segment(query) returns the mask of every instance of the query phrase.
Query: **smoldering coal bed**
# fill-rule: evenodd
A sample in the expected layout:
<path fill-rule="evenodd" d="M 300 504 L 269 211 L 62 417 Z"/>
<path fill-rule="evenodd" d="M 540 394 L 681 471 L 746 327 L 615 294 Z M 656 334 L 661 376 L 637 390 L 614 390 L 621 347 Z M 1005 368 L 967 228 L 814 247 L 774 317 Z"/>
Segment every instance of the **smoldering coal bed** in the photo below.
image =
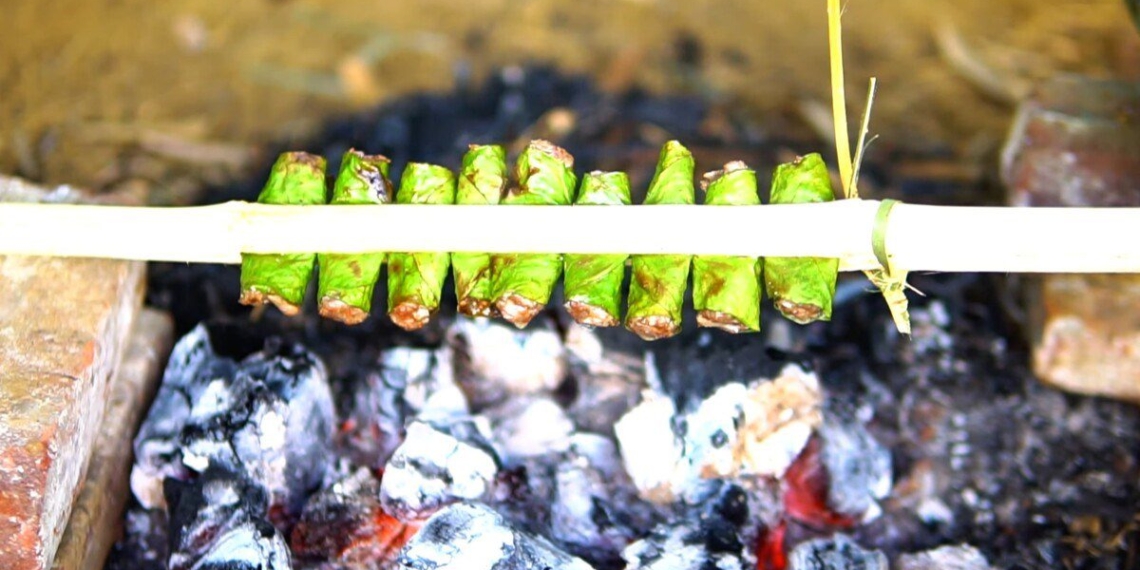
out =
<path fill-rule="evenodd" d="M 1057 393 L 1032 378 L 1005 281 L 989 275 L 916 276 L 912 338 L 898 337 L 882 302 L 859 277 L 841 279 L 833 322 L 800 327 L 765 311 L 761 334 L 737 336 L 696 328 L 690 309 L 681 336 L 646 344 L 624 330 L 586 330 L 551 308 L 521 331 L 502 323 L 467 320 L 446 311 L 423 330 L 406 334 L 379 315 L 354 328 L 319 319 L 312 308 L 296 319 L 270 311 L 255 317 L 238 304 L 238 268 L 154 263 L 150 269 L 148 304 L 172 311 L 181 337 L 136 443 L 131 505 L 108 569 L 587 568 L 1135 568 L 1140 540 L 1140 414 L 1130 405 Z M 781 155 L 822 149 L 812 141 L 779 140 L 699 99 L 602 94 L 587 81 L 531 68 L 514 69 L 448 95 L 414 97 L 334 123 L 307 148 L 333 158 L 351 146 L 387 154 L 397 166 L 411 159 L 454 165 L 468 142 L 511 141 L 543 130 L 552 111 L 574 118 L 556 142 L 575 152 L 580 167 L 628 170 L 639 188 L 651 174 L 661 131 L 690 142 L 699 159 L 743 158 L 763 169 Z M 938 199 L 929 181 L 900 180 L 873 156 L 865 175 L 888 196 L 919 202 Z M 263 177 L 209 194 L 211 201 L 254 198 Z M 954 195 L 986 199 L 976 188 L 954 187 Z"/>

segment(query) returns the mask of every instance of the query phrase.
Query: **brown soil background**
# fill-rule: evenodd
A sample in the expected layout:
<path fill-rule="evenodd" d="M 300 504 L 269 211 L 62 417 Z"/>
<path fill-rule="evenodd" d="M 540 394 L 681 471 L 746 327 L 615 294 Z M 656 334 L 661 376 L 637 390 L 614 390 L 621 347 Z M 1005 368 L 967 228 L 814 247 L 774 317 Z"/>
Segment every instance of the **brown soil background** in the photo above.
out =
<path fill-rule="evenodd" d="M 549 61 L 568 71 L 586 72 L 613 86 L 638 85 L 657 92 L 699 92 L 773 130 L 809 128 L 800 109 L 804 102 L 829 102 L 825 0 L 580 0 L 436 0 L 417 2 L 282 0 L 199 0 L 160 2 L 145 0 L 4 2 L 0 22 L 0 170 L 49 183 L 68 183 L 103 188 L 130 175 L 166 179 L 173 163 L 207 180 L 225 176 L 244 163 L 241 152 L 267 140 L 299 140 L 332 114 L 358 109 L 416 90 L 451 88 L 460 70 L 477 78 L 500 65 Z M 1140 78 L 1140 39 L 1122 0 L 849 0 L 844 21 L 849 109 L 858 118 L 869 75 L 880 79 L 872 130 L 892 145 L 947 149 L 966 160 L 999 146 L 1014 107 L 1014 100 L 979 89 L 939 53 L 939 26 L 952 25 L 958 37 L 1009 93 L 1057 72 Z M 124 147 L 151 149 L 124 166 Z"/>

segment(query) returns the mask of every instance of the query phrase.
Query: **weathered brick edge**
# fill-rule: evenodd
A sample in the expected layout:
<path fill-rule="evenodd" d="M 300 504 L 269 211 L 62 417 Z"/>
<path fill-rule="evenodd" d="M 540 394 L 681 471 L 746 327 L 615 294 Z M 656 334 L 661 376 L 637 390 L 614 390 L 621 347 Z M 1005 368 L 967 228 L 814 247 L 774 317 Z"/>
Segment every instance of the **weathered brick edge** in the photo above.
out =
<path fill-rule="evenodd" d="M 112 380 L 102 426 L 89 462 L 87 476 L 71 513 L 70 521 L 60 543 L 53 566 L 53 570 L 101 570 L 121 528 L 122 515 L 129 495 L 129 474 L 133 460 L 132 439 L 156 391 L 173 343 L 173 323 L 167 314 L 151 309 L 143 309 L 135 323 L 122 363 Z"/>

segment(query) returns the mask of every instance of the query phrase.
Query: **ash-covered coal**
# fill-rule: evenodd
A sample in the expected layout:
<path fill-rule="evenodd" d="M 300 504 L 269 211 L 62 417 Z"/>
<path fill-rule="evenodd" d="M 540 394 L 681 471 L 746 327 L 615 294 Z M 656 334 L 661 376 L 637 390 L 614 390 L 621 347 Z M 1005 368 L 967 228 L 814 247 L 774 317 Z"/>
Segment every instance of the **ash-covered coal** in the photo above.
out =
<path fill-rule="evenodd" d="M 299 513 L 309 492 L 319 487 L 332 461 L 336 417 L 324 366 L 318 357 L 298 346 L 270 346 L 238 363 L 215 354 L 206 328 L 200 326 L 180 340 L 174 349 L 155 401 L 135 440 L 136 461 L 131 474 L 131 488 L 137 500 L 146 508 L 163 508 L 167 505 L 163 492 L 166 480 L 188 481 L 212 467 L 242 474 L 267 493 L 273 515 L 287 519 Z"/>
<path fill-rule="evenodd" d="M 821 420 L 822 397 L 816 376 L 795 365 L 789 365 L 775 378 L 755 378 L 746 383 L 739 381 L 725 383 L 699 402 L 686 405 L 693 410 L 687 414 L 678 410 L 675 398 L 663 393 L 664 387 L 646 390 L 643 401 L 620 419 L 615 428 L 627 469 L 644 498 L 659 503 L 671 503 L 706 478 L 779 477 L 799 454 Z"/>
<path fill-rule="evenodd" d="M 889 570 L 888 559 L 882 552 L 862 548 L 847 536 L 841 534 L 827 539 L 816 539 L 802 543 L 793 549 L 788 560 L 788 570 Z"/>
<path fill-rule="evenodd" d="M 299 564 L 320 568 L 336 567 L 341 570 L 366 570 L 390 565 L 400 550 L 419 528 L 400 521 L 386 512 L 380 502 L 380 482 L 368 469 L 358 468 L 311 497 L 291 533 L 290 545 Z"/>
<path fill-rule="evenodd" d="M 520 330 L 487 320 L 458 319 L 448 330 L 448 343 L 455 355 L 455 379 L 463 389 L 473 409 L 477 411 L 506 401 L 510 398 L 553 392 L 565 380 L 567 372 L 566 354 L 561 337 L 550 318 L 542 317 L 532 320 L 525 330 Z"/>
<path fill-rule="evenodd" d="M 269 498 L 262 486 L 248 479 L 244 473 L 230 471 L 220 465 L 212 465 L 190 483 L 171 478 L 165 480 L 170 522 L 170 555 L 167 570 L 290 570 L 292 566 L 289 550 L 284 538 L 268 519 Z"/>
<path fill-rule="evenodd" d="M 766 507 L 759 507 L 760 495 L 752 495 L 736 484 L 718 480 L 701 482 L 698 488 L 690 489 L 691 495 L 678 505 L 678 511 L 671 521 L 658 526 L 646 537 L 631 544 L 623 553 L 627 570 L 679 570 L 697 568 L 724 570 L 736 570 L 754 566 L 754 555 L 747 546 L 755 541 L 757 514 Z"/>
<path fill-rule="evenodd" d="M 992 570 L 992 567 L 983 555 L 975 548 L 963 545 L 955 545 L 942 547 L 919 553 L 900 555 L 894 566 L 898 570 L 926 570 L 930 569 L 947 570 Z"/>
<path fill-rule="evenodd" d="M 364 381 L 353 386 L 344 399 L 348 401 L 344 414 L 340 436 L 342 452 L 356 464 L 381 469 L 404 439 L 407 424 L 414 419 L 445 421 L 454 417 L 463 417 L 469 414 L 466 398 L 454 382 L 451 352 L 447 347 L 436 349 L 397 347 L 382 351 L 374 369 L 364 375 Z"/>
<path fill-rule="evenodd" d="M 560 550 L 546 539 L 514 529 L 506 519 L 487 506 L 470 503 L 459 503 L 445 508 L 434 514 L 406 546 L 397 560 L 397 568 L 412 570 L 546 570 L 591 570 L 589 564 Z"/>
<path fill-rule="evenodd" d="M 500 467 L 500 461 L 489 441 L 490 435 L 489 426 L 479 418 L 430 423 L 422 421 L 413 422 L 407 429 L 405 439 L 386 466 L 380 489 L 380 500 L 384 509 L 402 520 L 417 520 L 425 518 L 449 503 L 485 498 L 490 491 Z"/>

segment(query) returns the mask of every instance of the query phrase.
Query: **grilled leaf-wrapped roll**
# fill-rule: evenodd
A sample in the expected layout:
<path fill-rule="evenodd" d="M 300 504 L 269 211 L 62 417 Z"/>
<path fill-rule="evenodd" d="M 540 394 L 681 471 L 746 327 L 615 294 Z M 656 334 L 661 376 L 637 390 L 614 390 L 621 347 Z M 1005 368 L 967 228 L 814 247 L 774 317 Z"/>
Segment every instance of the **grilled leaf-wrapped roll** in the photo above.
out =
<path fill-rule="evenodd" d="M 632 260 L 632 276 L 629 295 L 629 307 L 624 326 L 646 340 L 656 340 L 676 335 L 681 330 L 682 308 L 690 270 L 691 255 L 633 255 Z M 662 149 L 656 171 L 645 200 L 645 205 L 670 204 L 691 205 L 695 203 L 694 174 L 695 165 L 691 152 L 677 141 L 668 141 Z"/>
<path fill-rule="evenodd" d="M 565 256 L 564 273 L 565 306 L 570 315 L 579 323 L 590 326 L 603 327 L 617 326 L 620 322 L 621 287 L 625 272 L 625 263 L 629 256 L 625 254 L 601 255 L 576 255 L 570 254 Z M 605 172 L 595 171 L 584 175 L 575 206 L 629 205 L 631 201 L 628 175 L 621 172 Z"/>
<path fill-rule="evenodd" d="M 242 254 L 240 303 L 247 305 L 262 305 L 270 301 L 285 314 L 291 316 L 299 313 L 313 269 L 315 254 Z M 325 169 L 327 164 L 323 157 L 303 152 L 288 152 L 280 155 L 271 170 L 269 177 L 258 198 L 258 203 L 292 205 L 323 205 L 326 201 Z"/>
<path fill-rule="evenodd" d="M 557 254 L 497 254 L 492 257 L 493 293 L 496 308 L 505 319 L 521 329 L 546 306 L 562 270 L 562 256 Z M 504 196 L 500 203 L 506 205 L 570 205 L 576 182 L 572 156 L 563 149 L 547 141 L 535 139 L 520 155 L 517 161 L 515 175 L 517 182 Z"/>
<path fill-rule="evenodd" d="M 456 204 L 480 204 L 493 205 L 498 204 L 507 182 L 507 170 L 505 148 L 497 145 L 471 145 L 464 157 L 457 185 Z M 459 313 L 474 317 L 495 316 L 492 294 L 491 256 L 486 253 L 464 253 L 452 254 L 452 266 Z"/>
<path fill-rule="evenodd" d="M 764 260 L 764 274 L 765 286 L 777 309 L 788 319 L 804 325 L 817 320 L 830 321 L 838 273 L 839 260 L 832 258 L 795 258 L 769 257 Z M 821 155 L 813 153 L 777 167 L 773 177 L 770 204 L 783 204 L 827 202 L 835 199 L 828 171 Z"/>
<path fill-rule="evenodd" d="M 758 331 L 760 327 L 761 281 L 761 263 L 759 258 L 732 256 L 710 256 L 698 255 L 693 258 L 694 303 L 699 326 L 717 328 L 734 333 Z M 702 189 L 706 191 L 705 206 L 759 205 L 756 175 L 744 162 L 734 161 L 725 165 L 723 170 L 707 173 L 702 180 Z"/>
<path fill-rule="evenodd" d="M 375 284 L 385 257 L 385 252 L 359 254 L 318 254 L 318 288 L 319 310 L 322 316 L 350 324 L 358 324 L 366 319 L 370 311 Z M 330 203 L 336 205 L 386 204 L 392 200 L 391 183 L 388 178 L 390 160 L 380 155 L 368 155 L 352 148 L 343 155 L 339 173 L 334 186 Z"/>
<path fill-rule="evenodd" d="M 393 322 L 405 330 L 414 330 L 425 326 L 439 308 L 442 288 L 450 267 L 450 253 L 391 253 L 388 257 L 388 313 Z M 454 203 L 456 191 L 456 181 L 452 172 L 444 167 L 425 163 L 409 163 L 404 170 L 396 199 L 398 204 L 418 204 L 441 205 Z"/>

